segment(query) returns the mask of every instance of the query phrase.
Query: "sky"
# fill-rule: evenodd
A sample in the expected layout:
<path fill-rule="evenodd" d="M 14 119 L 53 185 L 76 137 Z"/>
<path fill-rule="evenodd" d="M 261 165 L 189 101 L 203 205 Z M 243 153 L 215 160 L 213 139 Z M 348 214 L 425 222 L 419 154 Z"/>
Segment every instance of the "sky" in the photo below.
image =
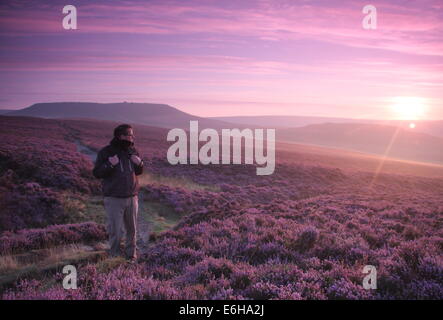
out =
<path fill-rule="evenodd" d="M 39 102 L 73 101 L 165 103 L 191 114 L 202 116 L 289 115 L 387 119 L 443 119 L 443 2 L 439 0 L 402 1 L 298 0 L 226 0 L 212 1 L 129 0 L 95 1 L 40 0 L 36 1 L 0 1 L 0 109 L 20 109 Z M 70 4 L 77 8 L 77 30 L 63 29 L 63 6 Z M 361 26 L 365 15 L 361 10 L 370 3 L 377 9 L 377 29 L 366 30 Z"/>

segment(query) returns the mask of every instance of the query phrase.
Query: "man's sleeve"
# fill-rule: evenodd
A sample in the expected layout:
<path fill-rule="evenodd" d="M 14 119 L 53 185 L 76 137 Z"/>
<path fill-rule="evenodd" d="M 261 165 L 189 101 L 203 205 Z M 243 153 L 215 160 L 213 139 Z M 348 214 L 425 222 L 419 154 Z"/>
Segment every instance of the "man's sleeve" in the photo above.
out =
<path fill-rule="evenodd" d="M 97 157 L 93 171 L 94 178 L 95 177 L 100 179 L 105 178 L 112 172 L 112 171 L 114 167 L 108 160 L 105 156 L 105 153 L 103 149 L 98 153 Z"/>
<path fill-rule="evenodd" d="M 137 151 L 137 156 L 141 158 L 139 159 L 142 159 L 142 162 L 138 165 L 134 164 L 134 169 L 135 175 L 140 175 L 144 172 L 143 171 L 144 162 L 142 158 L 138 152 Z"/>

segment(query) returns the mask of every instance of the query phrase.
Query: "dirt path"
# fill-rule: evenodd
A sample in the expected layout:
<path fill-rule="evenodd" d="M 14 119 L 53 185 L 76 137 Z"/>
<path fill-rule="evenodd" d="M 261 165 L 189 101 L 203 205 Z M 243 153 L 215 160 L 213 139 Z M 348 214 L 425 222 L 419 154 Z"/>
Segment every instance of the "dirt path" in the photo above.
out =
<path fill-rule="evenodd" d="M 97 156 L 97 152 L 94 151 L 94 150 L 83 144 L 82 143 L 80 140 L 77 139 L 73 142 L 75 143 L 77 148 L 77 152 L 82 153 L 88 156 L 93 163 L 95 162 Z"/>

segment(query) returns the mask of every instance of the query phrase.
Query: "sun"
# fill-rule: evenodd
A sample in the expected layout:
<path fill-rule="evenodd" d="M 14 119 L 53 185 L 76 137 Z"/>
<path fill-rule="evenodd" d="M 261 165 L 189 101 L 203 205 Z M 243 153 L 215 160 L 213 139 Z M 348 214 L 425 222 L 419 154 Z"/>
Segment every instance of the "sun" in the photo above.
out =
<path fill-rule="evenodd" d="M 392 101 L 391 107 L 396 119 L 401 120 L 417 120 L 421 119 L 425 115 L 427 108 L 426 98 L 416 97 L 395 97 L 391 99 L 391 103 Z"/>

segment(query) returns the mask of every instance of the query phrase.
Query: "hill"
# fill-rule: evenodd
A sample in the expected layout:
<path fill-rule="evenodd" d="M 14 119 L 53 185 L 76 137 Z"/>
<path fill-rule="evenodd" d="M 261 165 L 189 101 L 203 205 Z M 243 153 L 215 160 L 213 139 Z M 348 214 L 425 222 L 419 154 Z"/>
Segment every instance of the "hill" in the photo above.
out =
<path fill-rule="evenodd" d="M 108 120 L 118 122 L 131 123 L 135 123 L 158 127 L 169 128 L 189 128 L 189 120 L 198 120 L 200 128 L 228 128 L 233 125 L 222 121 L 203 118 L 186 113 L 166 104 L 140 103 L 101 103 L 79 102 L 56 102 L 54 103 L 38 103 L 26 108 L 7 113 L 8 116 L 26 116 L 46 118 L 86 118 L 100 120 Z"/>
<path fill-rule="evenodd" d="M 440 137 L 443 137 L 443 120 L 380 120 L 366 119 L 344 118 L 305 116 L 233 116 L 229 117 L 211 117 L 210 119 L 223 121 L 235 124 L 247 124 L 245 125 L 273 128 L 290 128 L 303 127 L 308 125 L 329 123 L 364 124 L 374 124 L 396 126 L 403 128 L 401 129 L 409 130 L 409 126 L 412 122 L 415 125 L 414 132 L 424 133 Z"/>
<path fill-rule="evenodd" d="M 325 146 L 329 147 L 345 149 L 407 160 L 437 163 L 443 163 L 443 138 L 433 136 L 415 131 L 393 126 L 374 124 L 360 124 L 326 123 L 305 126 L 300 128 L 280 129 L 277 130 L 277 140 Z"/>
<path fill-rule="evenodd" d="M 312 124 L 318 124 L 327 122 L 332 123 L 352 123 L 360 121 L 356 119 L 326 117 L 304 116 L 282 116 L 264 115 L 262 116 L 240 116 L 218 117 L 210 117 L 209 119 L 217 120 L 231 123 L 236 124 L 246 124 L 252 126 L 257 126 L 271 128 L 284 128 L 301 127 Z"/>

